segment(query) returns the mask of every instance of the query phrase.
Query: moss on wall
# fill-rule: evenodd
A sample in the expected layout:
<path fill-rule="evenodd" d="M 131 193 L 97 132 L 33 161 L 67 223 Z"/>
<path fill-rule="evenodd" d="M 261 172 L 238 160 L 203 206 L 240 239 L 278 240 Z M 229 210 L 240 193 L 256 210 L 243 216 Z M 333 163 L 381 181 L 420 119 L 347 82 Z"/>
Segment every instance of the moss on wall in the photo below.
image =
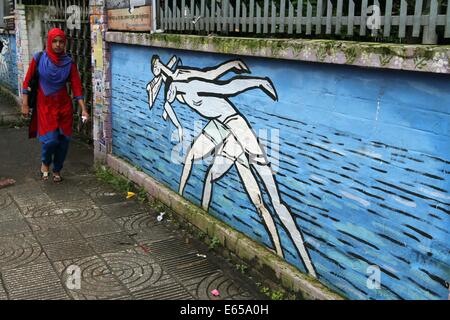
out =
<path fill-rule="evenodd" d="M 439 64 L 449 66 L 450 46 L 422 45 L 411 45 L 376 43 L 334 40 L 280 39 L 204 36 L 169 34 L 144 34 L 113 32 L 108 32 L 107 37 L 108 41 L 123 43 L 180 49 L 230 54 L 235 54 L 283 59 L 325 62 L 363 66 L 446 73 L 450 73 L 449 68 L 435 67 L 437 59 L 444 62 Z"/>

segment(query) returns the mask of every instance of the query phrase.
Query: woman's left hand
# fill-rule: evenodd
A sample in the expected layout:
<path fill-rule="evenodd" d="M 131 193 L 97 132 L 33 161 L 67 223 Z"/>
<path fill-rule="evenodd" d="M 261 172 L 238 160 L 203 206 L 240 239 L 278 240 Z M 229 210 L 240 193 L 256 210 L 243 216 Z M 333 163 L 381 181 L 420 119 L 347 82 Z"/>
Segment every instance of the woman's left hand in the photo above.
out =
<path fill-rule="evenodd" d="M 82 111 L 82 116 L 83 122 L 84 122 L 88 121 L 90 116 L 88 112 L 86 111 Z"/>

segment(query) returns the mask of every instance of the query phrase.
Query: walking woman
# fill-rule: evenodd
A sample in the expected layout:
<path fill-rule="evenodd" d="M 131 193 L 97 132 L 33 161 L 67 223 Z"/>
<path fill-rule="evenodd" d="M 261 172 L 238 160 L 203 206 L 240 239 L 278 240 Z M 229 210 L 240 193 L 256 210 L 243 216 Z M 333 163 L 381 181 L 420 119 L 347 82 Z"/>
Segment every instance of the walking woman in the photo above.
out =
<path fill-rule="evenodd" d="M 24 116 L 28 116 L 30 109 L 28 103 L 29 83 L 38 66 L 39 81 L 37 99 L 37 116 L 32 118 L 30 125 L 30 137 L 38 137 L 42 147 L 42 153 L 41 175 L 43 180 L 48 180 L 50 167 L 53 163 L 53 182 L 62 182 L 61 172 L 67 153 L 70 139 L 72 135 L 73 113 L 72 101 L 67 91 L 66 83 L 70 81 L 73 94 L 82 110 L 82 117 L 87 120 L 89 115 L 83 99 L 81 81 L 77 66 L 65 52 L 66 38 L 65 33 L 60 29 L 54 28 L 49 31 L 46 49 L 42 54 L 38 53 L 34 55 L 23 83 L 23 99 L 22 112 Z"/>

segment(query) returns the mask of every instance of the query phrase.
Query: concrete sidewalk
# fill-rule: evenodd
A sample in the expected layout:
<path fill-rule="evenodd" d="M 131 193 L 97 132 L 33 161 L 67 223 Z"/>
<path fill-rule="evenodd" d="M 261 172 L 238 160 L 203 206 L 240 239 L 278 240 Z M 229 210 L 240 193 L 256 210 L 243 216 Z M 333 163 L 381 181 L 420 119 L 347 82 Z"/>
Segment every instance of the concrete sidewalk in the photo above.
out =
<path fill-rule="evenodd" d="M 225 260 L 208 251 L 206 245 L 194 240 L 187 243 L 170 221 L 157 222 L 157 212 L 136 200 L 128 200 L 109 186 L 97 180 L 93 171 L 93 151 L 85 145 L 73 141 L 62 175 L 66 179 L 60 184 L 40 181 L 38 173 L 40 165 L 38 141 L 28 139 L 26 128 L 16 129 L 0 128 L 0 178 L 12 178 L 16 180 L 16 185 L 0 189 L 0 299 L 264 299 L 256 285 Z M 70 277 L 72 270 L 81 270 L 81 286 Z M 217 298 L 210 293 L 215 288 L 221 293 Z"/>

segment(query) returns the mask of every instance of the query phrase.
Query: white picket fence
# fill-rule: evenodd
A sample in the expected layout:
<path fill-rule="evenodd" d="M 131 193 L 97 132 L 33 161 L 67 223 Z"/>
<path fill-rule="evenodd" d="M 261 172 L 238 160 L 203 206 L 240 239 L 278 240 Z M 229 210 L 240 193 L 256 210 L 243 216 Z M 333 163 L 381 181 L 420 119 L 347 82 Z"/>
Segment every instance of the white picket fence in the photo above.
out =
<path fill-rule="evenodd" d="M 313 7 L 309 0 L 298 0 L 295 8 L 290 0 L 260 1 L 261 5 L 253 0 L 243 1 L 217 0 L 165 0 L 160 7 L 160 26 L 165 32 L 176 31 L 201 31 L 222 33 L 233 32 L 245 33 L 268 34 L 341 35 L 354 36 L 397 37 L 402 39 L 408 36 L 413 37 L 423 37 L 424 41 L 435 42 L 437 28 L 443 28 L 445 38 L 450 38 L 450 0 L 444 0 L 447 5 L 446 12 L 442 13 L 442 0 L 385 0 L 380 8 L 380 0 L 356 0 L 361 2 L 360 10 L 356 13 L 354 0 L 317 0 L 317 4 Z M 393 5 L 400 5 L 399 14 L 393 15 Z M 412 12 L 414 7 L 414 15 L 408 14 Z M 382 12 L 376 8 L 384 9 Z"/>

